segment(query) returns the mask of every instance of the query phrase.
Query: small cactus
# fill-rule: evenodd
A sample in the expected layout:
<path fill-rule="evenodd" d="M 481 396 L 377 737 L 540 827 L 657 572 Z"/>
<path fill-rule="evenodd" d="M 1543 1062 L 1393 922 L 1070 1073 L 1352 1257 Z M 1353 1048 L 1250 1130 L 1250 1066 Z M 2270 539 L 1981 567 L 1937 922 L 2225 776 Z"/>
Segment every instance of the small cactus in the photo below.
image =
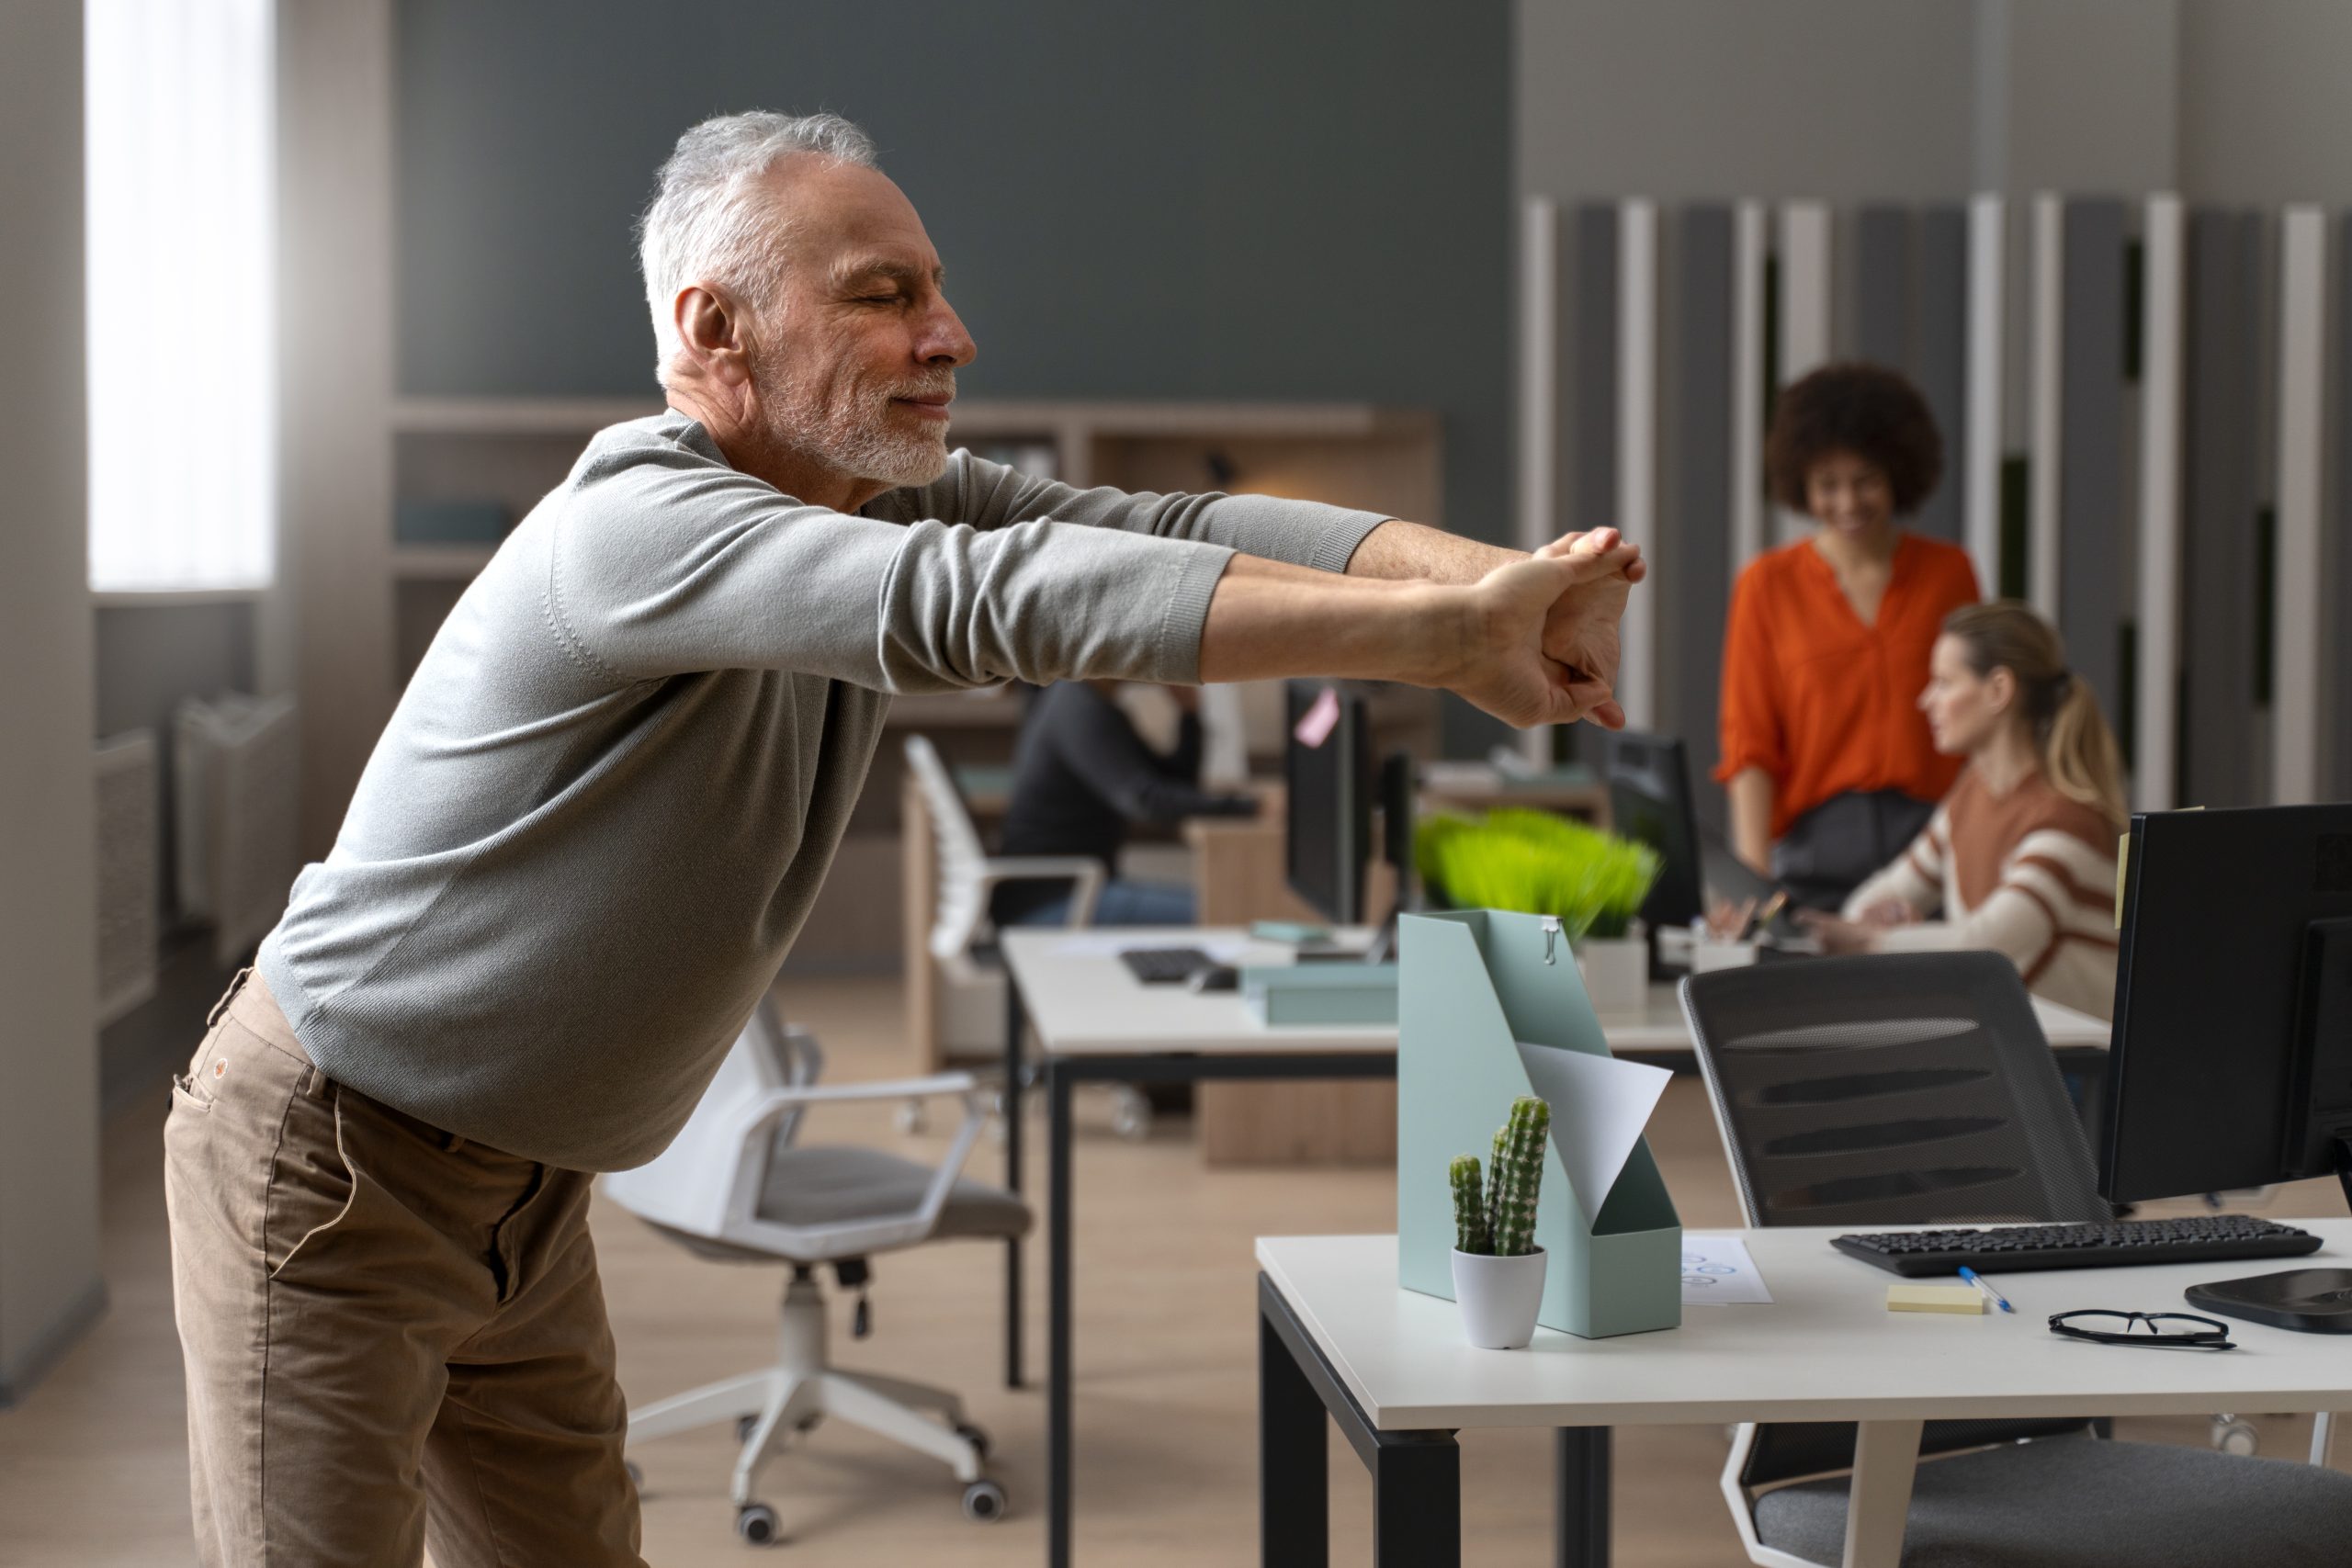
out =
<path fill-rule="evenodd" d="M 1487 1255 L 1492 1252 L 1491 1236 L 1486 1205 L 1482 1195 L 1480 1164 L 1476 1156 L 1464 1155 L 1453 1157 L 1450 1163 L 1450 1178 L 1453 1189 L 1457 1234 L 1457 1250 L 1466 1254 Z"/>
<path fill-rule="evenodd" d="M 1504 1149 L 1490 1172 L 1493 1246 L 1496 1256 L 1521 1256 L 1533 1250 L 1536 1212 L 1550 1118 L 1548 1103 L 1532 1096 L 1514 1100 L 1508 1122 L 1498 1135 Z"/>
<path fill-rule="evenodd" d="M 1458 1250 L 1467 1254 L 1515 1257 L 1532 1253 L 1537 1202 L 1544 1168 L 1550 1118 L 1548 1103 L 1531 1096 L 1515 1099 L 1506 1123 L 1496 1132 L 1483 1190 L 1478 1159 L 1468 1154 L 1453 1157 L 1448 1174 L 1453 1195 Z"/>

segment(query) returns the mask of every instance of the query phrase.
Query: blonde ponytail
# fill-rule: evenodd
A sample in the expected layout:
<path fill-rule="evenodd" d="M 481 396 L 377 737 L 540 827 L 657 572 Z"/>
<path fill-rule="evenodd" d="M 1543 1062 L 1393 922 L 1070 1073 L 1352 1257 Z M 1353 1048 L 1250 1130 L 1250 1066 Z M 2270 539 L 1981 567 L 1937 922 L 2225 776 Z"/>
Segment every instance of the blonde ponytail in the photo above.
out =
<path fill-rule="evenodd" d="M 2025 604 L 2006 600 L 1962 607 L 1948 615 L 1942 630 L 1964 645 L 1969 664 L 1981 678 L 2006 668 L 2015 680 L 2046 779 L 2064 796 L 2098 812 L 2119 829 L 2128 818 L 2120 750 L 2088 683 L 2067 668 L 2063 643 L 2055 631 Z"/>
<path fill-rule="evenodd" d="M 2054 788 L 2071 799 L 2098 810 L 2111 825 L 2121 828 L 2127 818 L 2120 750 L 2087 682 L 2068 671 L 2047 723 L 2037 729 L 2043 772 Z"/>

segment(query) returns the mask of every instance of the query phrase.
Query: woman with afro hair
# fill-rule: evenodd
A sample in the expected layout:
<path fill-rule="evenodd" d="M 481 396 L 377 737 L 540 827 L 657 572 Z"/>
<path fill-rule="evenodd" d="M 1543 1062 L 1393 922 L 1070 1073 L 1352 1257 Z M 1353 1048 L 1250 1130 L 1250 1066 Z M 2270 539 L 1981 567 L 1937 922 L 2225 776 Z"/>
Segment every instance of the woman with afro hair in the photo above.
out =
<path fill-rule="evenodd" d="M 1817 368 L 1780 393 L 1767 443 L 1768 484 L 1776 502 L 1816 524 L 1810 536 L 1762 554 L 1742 570 L 1733 592 L 1723 660 L 1718 778 L 1728 786 L 1735 847 L 1743 860 L 1780 880 L 1801 906 L 1836 910 L 1859 884 L 1910 844 L 1954 781 L 1962 760 L 1938 754 L 1914 698 L 1928 682 L 1930 652 L 1948 614 L 1982 597 L 1970 557 L 1960 547 L 1907 532 L 1901 524 L 1932 493 L 1942 470 L 1942 443 L 1923 397 L 1900 373 L 1870 364 L 1840 364 Z"/>

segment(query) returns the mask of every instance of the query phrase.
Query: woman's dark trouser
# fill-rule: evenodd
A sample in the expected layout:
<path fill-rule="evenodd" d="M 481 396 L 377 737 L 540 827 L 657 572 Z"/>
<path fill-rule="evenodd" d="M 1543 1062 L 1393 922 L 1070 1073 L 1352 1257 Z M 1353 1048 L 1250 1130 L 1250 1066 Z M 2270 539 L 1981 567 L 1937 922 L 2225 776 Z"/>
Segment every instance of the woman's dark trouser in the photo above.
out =
<path fill-rule="evenodd" d="M 1838 911 L 1855 888 L 1900 854 L 1928 824 L 1937 803 L 1917 800 L 1898 790 L 1848 792 L 1831 797 L 1800 817 L 1772 849 L 1772 873 L 1800 907 Z"/>

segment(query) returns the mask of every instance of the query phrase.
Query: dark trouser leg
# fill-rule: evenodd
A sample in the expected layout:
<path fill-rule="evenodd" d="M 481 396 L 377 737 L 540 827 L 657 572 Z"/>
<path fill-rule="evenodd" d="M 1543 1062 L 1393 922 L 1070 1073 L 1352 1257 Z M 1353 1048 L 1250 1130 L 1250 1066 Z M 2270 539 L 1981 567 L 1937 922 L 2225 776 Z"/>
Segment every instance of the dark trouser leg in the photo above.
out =
<path fill-rule="evenodd" d="M 1555 1451 L 1555 1568 L 1606 1568 L 1611 1553 L 1611 1433 L 1608 1427 L 1565 1427 L 1557 1430 Z"/>
<path fill-rule="evenodd" d="M 1261 1314 L 1259 1356 L 1259 1430 L 1261 1452 L 1261 1562 L 1264 1568 L 1324 1568 L 1329 1560 L 1329 1509 L 1326 1414 L 1319 1398 L 1271 1321 Z"/>

